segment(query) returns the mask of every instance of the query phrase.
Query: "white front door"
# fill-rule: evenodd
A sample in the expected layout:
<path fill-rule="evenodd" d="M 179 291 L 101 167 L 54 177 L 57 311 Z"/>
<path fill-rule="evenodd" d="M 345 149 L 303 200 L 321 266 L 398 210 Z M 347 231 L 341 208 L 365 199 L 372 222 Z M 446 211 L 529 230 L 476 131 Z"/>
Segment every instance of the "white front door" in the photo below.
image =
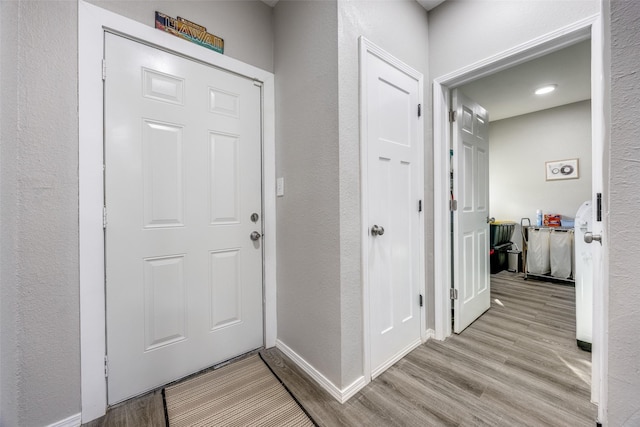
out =
<path fill-rule="evenodd" d="M 421 294 L 420 251 L 422 235 L 420 206 L 423 195 L 423 169 L 421 132 L 422 120 L 419 116 L 420 92 L 420 80 L 368 51 L 366 55 L 364 86 L 366 93 L 366 123 L 368 211 L 364 214 L 367 222 L 368 241 L 371 366 L 372 379 L 378 375 L 421 342 Z"/>
<path fill-rule="evenodd" d="M 489 166 L 488 115 L 485 109 L 465 96 L 458 90 L 453 90 L 452 107 L 456 117 L 453 123 L 453 165 L 454 181 L 453 194 L 458 206 L 454 212 L 453 237 L 454 261 L 453 282 L 457 297 L 454 301 L 454 332 L 459 333 L 490 308 L 489 229 Z"/>
<path fill-rule="evenodd" d="M 261 89 L 251 80 L 111 34 L 106 34 L 105 126 L 106 281 L 108 378 L 108 401 L 113 404 L 263 345 L 262 266 L 261 240 L 250 239 L 251 232 L 261 233 Z"/>

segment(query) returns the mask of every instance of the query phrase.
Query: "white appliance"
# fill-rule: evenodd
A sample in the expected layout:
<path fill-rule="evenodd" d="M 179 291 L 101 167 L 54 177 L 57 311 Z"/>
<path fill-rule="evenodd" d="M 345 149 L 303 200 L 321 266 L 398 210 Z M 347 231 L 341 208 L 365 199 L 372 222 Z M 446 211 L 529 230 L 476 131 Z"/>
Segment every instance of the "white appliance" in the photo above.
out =
<path fill-rule="evenodd" d="M 575 231 L 575 270 L 574 274 L 575 280 L 576 308 L 576 337 L 578 346 L 584 350 L 591 351 L 592 336 L 593 284 L 593 264 L 591 246 L 584 241 L 584 234 L 591 229 L 592 213 L 591 201 L 586 201 L 581 205 L 576 214 L 574 227 Z"/>

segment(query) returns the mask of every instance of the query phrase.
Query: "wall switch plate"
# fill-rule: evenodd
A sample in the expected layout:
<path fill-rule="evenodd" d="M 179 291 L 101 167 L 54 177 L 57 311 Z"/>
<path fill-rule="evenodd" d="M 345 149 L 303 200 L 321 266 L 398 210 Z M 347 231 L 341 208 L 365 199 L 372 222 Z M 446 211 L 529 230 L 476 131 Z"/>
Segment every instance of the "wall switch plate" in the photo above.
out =
<path fill-rule="evenodd" d="M 278 177 L 276 183 L 276 195 L 277 197 L 281 197 L 284 196 L 284 178 L 282 177 Z"/>

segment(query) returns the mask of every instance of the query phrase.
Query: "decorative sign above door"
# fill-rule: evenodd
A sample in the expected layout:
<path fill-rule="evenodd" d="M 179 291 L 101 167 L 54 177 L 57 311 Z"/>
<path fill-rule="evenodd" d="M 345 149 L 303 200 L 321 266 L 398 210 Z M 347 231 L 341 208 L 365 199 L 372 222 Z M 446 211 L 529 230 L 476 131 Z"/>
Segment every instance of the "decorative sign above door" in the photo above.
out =
<path fill-rule="evenodd" d="M 174 18 L 157 11 L 155 13 L 155 28 L 165 31 L 171 34 L 200 45 L 222 54 L 224 53 L 224 39 L 207 32 L 205 27 L 192 22 L 180 17 Z"/>

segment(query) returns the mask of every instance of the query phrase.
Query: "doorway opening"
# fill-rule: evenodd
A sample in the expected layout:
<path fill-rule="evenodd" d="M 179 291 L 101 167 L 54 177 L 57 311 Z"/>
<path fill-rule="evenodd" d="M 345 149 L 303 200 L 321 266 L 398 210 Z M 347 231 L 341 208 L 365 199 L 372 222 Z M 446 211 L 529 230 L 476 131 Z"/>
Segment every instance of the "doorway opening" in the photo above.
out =
<path fill-rule="evenodd" d="M 576 268 L 582 266 L 582 257 L 576 257 L 578 264 L 573 263 L 574 219 L 581 206 L 591 199 L 592 170 L 590 56 L 590 40 L 585 40 L 568 47 L 465 84 L 454 89 L 453 101 L 467 98 L 466 105 L 475 102 L 481 107 L 467 108 L 453 121 L 452 176 L 457 178 L 452 184 L 453 196 L 458 203 L 458 210 L 452 210 L 453 230 L 463 216 L 474 215 L 474 205 L 467 200 L 471 191 L 485 185 L 488 192 L 478 191 L 473 201 L 480 209 L 488 199 L 488 209 L 479 212 L 478 227 L 489 235 L 489 255 L 475 265 L 482 264 L 485 278 L 507 269 L 523 273 L 525 278 L 535 278 L 573 285 Z M 467 126 L 461 122 L 486 109 L 488 113 L 487 151 L 478 153 L 474 161 L 475 169 L 466 170 L 463 166 L 472 162 L 465 159 L 465 153 L 473 148 L 472 140 L 465 134 L 458 138 L 457 128 Z M 459 282 L 459 298 L 454 301 L 454 330 L 459 333 L 464 327 L 455 326 L 460 317 L 469 318 L 466 325 L 489 307 L 488 302 L 473 315 L 464 310 L 473 296 L 466 295 L 466 277 L 456 277 L 456 271 L 463 275 L 469 268 L 456 267 L 456 256 L 462 257 L 460 263 L 464 264 L 468 250 L 460 248 L 468 238 L 460 239 L 454 241 L 453 280 Z M 552 94 L 537 95 L 535 91 L 546 84 L 557 88 Z M 474 131 L 482 136 L 485 125 L 483 120 L 478 120 Z M 544 224 L 540 214 L 541 228 L 536 228 L 536 211 L 544 212 Z M 472 190 L 466 189 L 467 174 L 473 174 Z M 568 174 L 559 172 L 564 161 Z M 483 152 L 488 163 L 481 164 Z M 462 148 L 456 145 L 464 138 Z M 524 244 L 530 236 L 529 248 Z M 526 263 L 527 257 L 531 260 L 531 266 Z M 474 276 L 481 276 L 480 268 Z M 481 174 L 486 166 L 488 173 Z"/>
<path fill-rule="evenodd" d="M 602 23 L 598 15 L 563 29 L 551 33 L 508 51 L 438 78 L 434 80 L 434 170 L 435 268 L 435 334 L 437 339 L 443 339 L 452 334 L 450 287 L 452 280 L 452 260 L 449 256 L 452 250 L 449 234 L 450 204 L 449 170 L 451 139 L 449 120 L 449 109 L 452 89 L 498 72 L 524 63 L 586 40 L 590 40 L 591 102 L 592 181 L 590 198 L 594 201 L 603 188 L 602 154 L 604 143 L 603 133 L 604 89 L 600 78 L 603 72 L 602 34 Z M 602 335 L 604 318 L 598 297 L 603 291 L 602 273 L 606 267 L 600 262 L 602 252 L 606 250 L 606 246 L 593 246 L 594 258 L 594 316 L 592 380 L 592 401 L 598 404 L 599 418 L 603 419 L 606 403 L 601 400 L 602 374 L 606 370 L 605 349 Z M 602 233 L 603 224 L 594 224 L 594 233 Z"/>

